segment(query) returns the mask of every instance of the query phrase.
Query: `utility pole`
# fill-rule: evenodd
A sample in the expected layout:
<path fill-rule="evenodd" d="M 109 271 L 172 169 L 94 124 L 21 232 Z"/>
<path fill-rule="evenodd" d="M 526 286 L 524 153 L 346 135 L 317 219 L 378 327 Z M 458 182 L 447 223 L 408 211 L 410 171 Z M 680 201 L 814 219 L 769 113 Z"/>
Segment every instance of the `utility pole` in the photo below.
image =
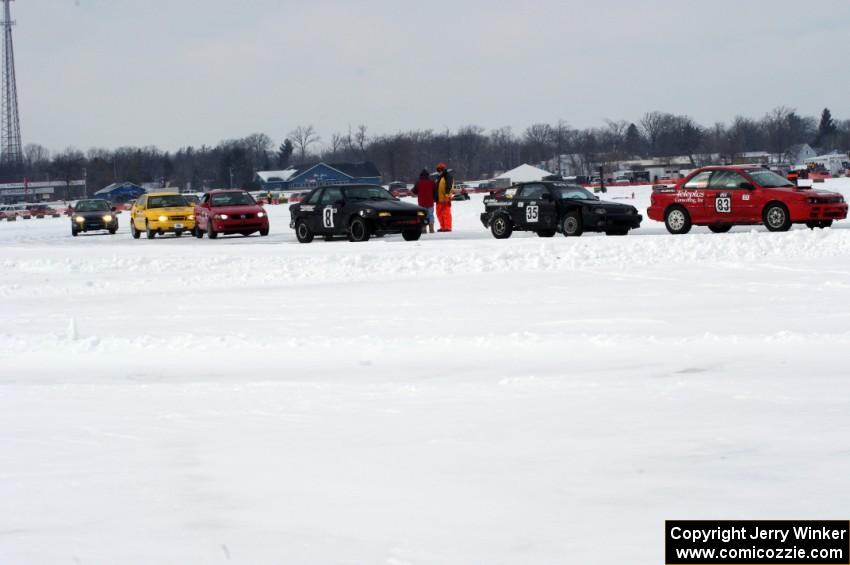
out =
<path fill-rule="evenodd" d="M 4 37 L 3 50 L 3 77 L 2 92 L 0 104 L 0 161 L 7 165 L 21 165 L 23 157 L 15 69 L 12 27 L 16 24 L 11 18 L 10 0 L 2 0 L 4 13 L 2 23 Z"/>

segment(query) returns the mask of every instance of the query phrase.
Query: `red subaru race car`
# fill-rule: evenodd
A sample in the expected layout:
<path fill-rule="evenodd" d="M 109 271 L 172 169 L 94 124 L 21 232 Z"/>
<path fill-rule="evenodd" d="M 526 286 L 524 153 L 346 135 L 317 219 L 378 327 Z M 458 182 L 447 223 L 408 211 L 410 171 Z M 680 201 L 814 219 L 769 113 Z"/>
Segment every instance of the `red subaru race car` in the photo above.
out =
<path fill-rule="evenodd" d="M 764 168 L 740 166 L 715 166 L 698 169 L 673 187 L 653 187 L 648 215 L 652 220 L 663 221 L 671 234 L 686 234 L 694 224 L 707 226 L 712 232 L 721 233 L 729 231 L 733 225 L 747 225 L 764 224 L 769 231 L 786 231 L 795 223 L 804 223 L 812 229 L 829 227 L 834 221 L 847 218 L 848 207 L 841 194 L 807 187 L 798 187 L 781 176 Z"/>
<path fill-rule="evenodd" d="M 247 236 L 259 231 L 260 236 L 267 236 L 269 232 L 269 220 L 266 212 L 253 198 L 248 192 L 235 189 L 225 190 L 213 190 L 205 194 L 195 208 L 196 223 L 194 233 L 197 238 L 202 238 L 205 232 L 210 239 L 214 239 L 220 234 L 240 234 Z"/>

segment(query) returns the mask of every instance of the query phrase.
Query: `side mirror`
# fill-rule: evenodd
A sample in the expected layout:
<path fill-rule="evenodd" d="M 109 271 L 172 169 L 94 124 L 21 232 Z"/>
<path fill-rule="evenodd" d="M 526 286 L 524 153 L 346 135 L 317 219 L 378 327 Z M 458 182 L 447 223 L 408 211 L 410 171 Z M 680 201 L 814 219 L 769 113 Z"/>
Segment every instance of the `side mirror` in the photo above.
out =
<path fill-rule="evenodd" d="M 552 199 L 551 194 L 547 193 L 542 193 L 540 199 L 542 201 L 551 201 Z"/>
<path fill-rule="evenodd" d="M 742 182 L 739 184 L 739 188 L 746 189 L 754 189 L 754 185 L 752 183 L 748 182 L 744 181 L 746 182 Z"/>

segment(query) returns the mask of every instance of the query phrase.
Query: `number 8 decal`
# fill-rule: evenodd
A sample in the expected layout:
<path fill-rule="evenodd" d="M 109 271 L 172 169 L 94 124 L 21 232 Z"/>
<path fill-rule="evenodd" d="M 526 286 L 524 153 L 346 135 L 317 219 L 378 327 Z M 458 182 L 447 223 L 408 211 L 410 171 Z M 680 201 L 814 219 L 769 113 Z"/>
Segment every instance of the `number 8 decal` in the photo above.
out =
<path fill-rule="evenodd" d="M 538 222 L 538 206 L 526 206 L 526 222 Z"/>
<path fill-rule="evenodd" d="M 325 228 L 334 228 L 333 207 L 329 206 L 324 208 L 323 213 L 323 223 Z"/>

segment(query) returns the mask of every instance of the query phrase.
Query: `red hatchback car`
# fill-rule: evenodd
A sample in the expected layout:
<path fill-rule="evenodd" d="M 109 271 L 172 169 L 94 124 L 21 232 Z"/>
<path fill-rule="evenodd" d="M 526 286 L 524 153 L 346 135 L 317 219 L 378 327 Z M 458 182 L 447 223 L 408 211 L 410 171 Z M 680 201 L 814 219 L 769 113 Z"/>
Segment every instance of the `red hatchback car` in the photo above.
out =
<path fill-rule="evenodd" d="M 834 221 L 847 218 L 848 206 L 840 193 L 797 186 L 781 176 L 767 169 L 755 167 L 716 166 L 698 169 L 673 187 L 654 187 L 648 214 L 651 219 L 664 222 L 669 232 L 675 234 L 686 234 L 693 225 L 706 225 L 714 233 L 728 232 L 733 225 L 745 225 L 764 224 L 769 231 L 786 231 L 795 223 L 804 223 L 811 228 L 828 228 Z"/>
<path fill-rule="evenodd" d="M 213 190 L 205 194 L 195 208 L 196 225 L 194 233 L 197 238 L 202 238 L 205 233 L 213 240 L 220 234 L 240 234 L 247 236 L 257 231 L 262 236 L 267 236 L 269 232 L 269 221 L 266 211 L 246 191 L 233 189 L 229 190 Z"/>

